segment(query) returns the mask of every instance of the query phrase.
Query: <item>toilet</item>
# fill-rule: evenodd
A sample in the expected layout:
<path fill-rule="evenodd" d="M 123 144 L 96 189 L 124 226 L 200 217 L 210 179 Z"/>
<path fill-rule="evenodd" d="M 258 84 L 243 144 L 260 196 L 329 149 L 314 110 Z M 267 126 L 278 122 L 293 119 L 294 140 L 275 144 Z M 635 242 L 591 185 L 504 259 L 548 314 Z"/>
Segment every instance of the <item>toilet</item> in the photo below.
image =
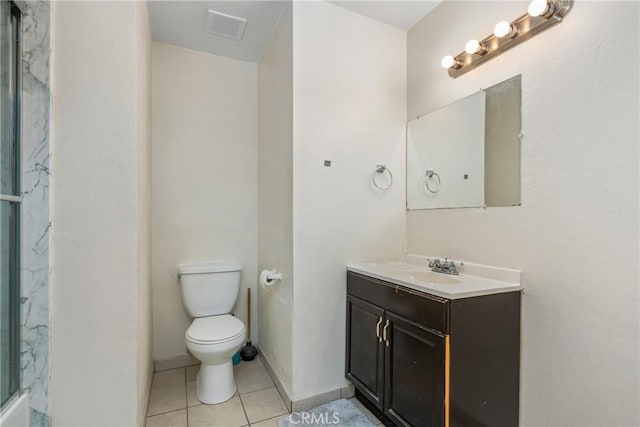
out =
<path fill-rule="evenodd" d="M 241 264 L 208 262 L 193 264 L 180 264 L 179 269 L 183 303 L 187 311 L 194 319 L 185 334 L 186 347 L 194 357 L 202 362 L 197 378 L 196 392 L 199 400 L 207 404 L 221 403 L 229 399 L 235 394 L 236 388 L 233 373 L 232 357 L 240 348 L 245 341 L 246 329 L 243 322 L 230 314 L 238 295 L 240 282 Z"/>

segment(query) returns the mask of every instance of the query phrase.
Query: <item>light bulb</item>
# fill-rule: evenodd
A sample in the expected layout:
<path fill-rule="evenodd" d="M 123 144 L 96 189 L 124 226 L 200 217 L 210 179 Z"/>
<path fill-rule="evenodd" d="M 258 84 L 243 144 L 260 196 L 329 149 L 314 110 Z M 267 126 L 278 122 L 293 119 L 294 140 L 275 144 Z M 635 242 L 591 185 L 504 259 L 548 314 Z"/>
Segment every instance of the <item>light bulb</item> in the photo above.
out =
<path fill-rule="evenodd" d="M 505 36 L 513 37 L 515 34 L 515 30 L 513 26 L 509 22 L 505 21 L 500 21 L 495 25 L 494 29 L 494 33 L 495 37 L 500 38 L 507 37 Z"/>
<path fill-rule="evenodd" d="M 446 69 L 453 67 L 457 62 L 453 56 L 449 55 L 446 56 L 441 59 L 441 66 Z"/>
<path fill-rule="evenodd" d="M 528 7 L 528 14 L 533 17 L 544 16 L 549 10 L 550 6 L 547 0 L 532 0 Z"/>
<path fill-rule="evenodd" d="M 468 54 L 473 54 L 478 53 L 483 49 L 478 41 L 479 40 L 471 39 L 466 43 L 465 48 L 465 52 Z"/>

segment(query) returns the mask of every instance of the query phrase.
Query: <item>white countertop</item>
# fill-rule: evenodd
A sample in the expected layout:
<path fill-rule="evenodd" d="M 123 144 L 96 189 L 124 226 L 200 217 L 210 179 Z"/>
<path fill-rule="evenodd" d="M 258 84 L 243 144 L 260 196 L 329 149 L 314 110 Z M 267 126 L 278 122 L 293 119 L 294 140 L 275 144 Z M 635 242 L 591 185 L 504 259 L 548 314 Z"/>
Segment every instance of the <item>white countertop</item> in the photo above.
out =
<path fill-rule="evenodd" d="M 469 263 L 459 264 L 459 261 L 454 261 L 460 275 L 451 275 L 432 272 L 428 265 L 429 257 L 411 255 L 407 255 L 403 261 L 380 263 L 367 263 L 355 264 L 347 266 L 348 270 L 416 290 L 450 299 L 457 299 L 522 290 L 521 281 L 521 271 L 515 270 Z"/>

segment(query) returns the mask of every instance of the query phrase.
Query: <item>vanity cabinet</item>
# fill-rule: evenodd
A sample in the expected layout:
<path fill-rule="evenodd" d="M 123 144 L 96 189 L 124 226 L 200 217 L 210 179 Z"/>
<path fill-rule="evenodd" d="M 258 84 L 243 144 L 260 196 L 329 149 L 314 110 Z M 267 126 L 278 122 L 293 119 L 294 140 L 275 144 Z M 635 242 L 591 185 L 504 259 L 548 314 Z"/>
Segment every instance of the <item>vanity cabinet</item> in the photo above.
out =
<path fill-rule="evenodd" d="M 348 367 L 347 376 L 353 384 L 357 384 L 360 391 L 381 410 L 383 406 L 384 386 L 384 347 L 381 337 L 381 330 L 384 320 L 384 309 L 356 297 L 347 296 L 347 322 L 349 326 L 347 332 L 348 353 L 347 358 Z"/>
<path fill-rule="evenodd" d="M 346 377 L 356 388 L 358 397 L 389 425 L 424 427 L 503 427 L 518 426 L 519 397 L 520 317 L 520 291 L 451 300 L 349 271 L 347 277 Z"/>
<path fill-rule="evenodd" d="M 385 383 L 384 406 L 385 415 L 400 425 L 421 426 L 438 426 L 443 425 L 445 413 L 444 391 L 447 387 L 446 368 L 447 337 L 440 333 L 421 326 L 388 311 L 385 318 L 389 321 L 389 329 L 385 347 Z"/>

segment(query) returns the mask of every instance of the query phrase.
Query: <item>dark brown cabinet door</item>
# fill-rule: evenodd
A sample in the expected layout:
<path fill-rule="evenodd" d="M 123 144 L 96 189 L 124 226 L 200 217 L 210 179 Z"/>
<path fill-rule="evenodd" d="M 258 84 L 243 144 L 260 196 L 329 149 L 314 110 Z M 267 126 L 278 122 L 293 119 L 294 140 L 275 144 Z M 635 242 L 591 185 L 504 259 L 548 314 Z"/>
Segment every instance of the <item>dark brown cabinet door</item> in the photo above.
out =
<path fill-rule="evenodd" d="M 385 347 L 385 398 L 384 413 L 399 426 L 440 427 L 444 426 L 446 336 L 388 312 L 386 316 L 389 322 Z"/>
<path fill-rule="evenodd" d="M 347 296 L 346 363 L 346 377 L 375 405 L 382 410 L 384 386 L 383 360 L 384 354 L 384 343 L 378 338 L 382 330 L 384 315 L 384 309 L 355 297 Z"/>

